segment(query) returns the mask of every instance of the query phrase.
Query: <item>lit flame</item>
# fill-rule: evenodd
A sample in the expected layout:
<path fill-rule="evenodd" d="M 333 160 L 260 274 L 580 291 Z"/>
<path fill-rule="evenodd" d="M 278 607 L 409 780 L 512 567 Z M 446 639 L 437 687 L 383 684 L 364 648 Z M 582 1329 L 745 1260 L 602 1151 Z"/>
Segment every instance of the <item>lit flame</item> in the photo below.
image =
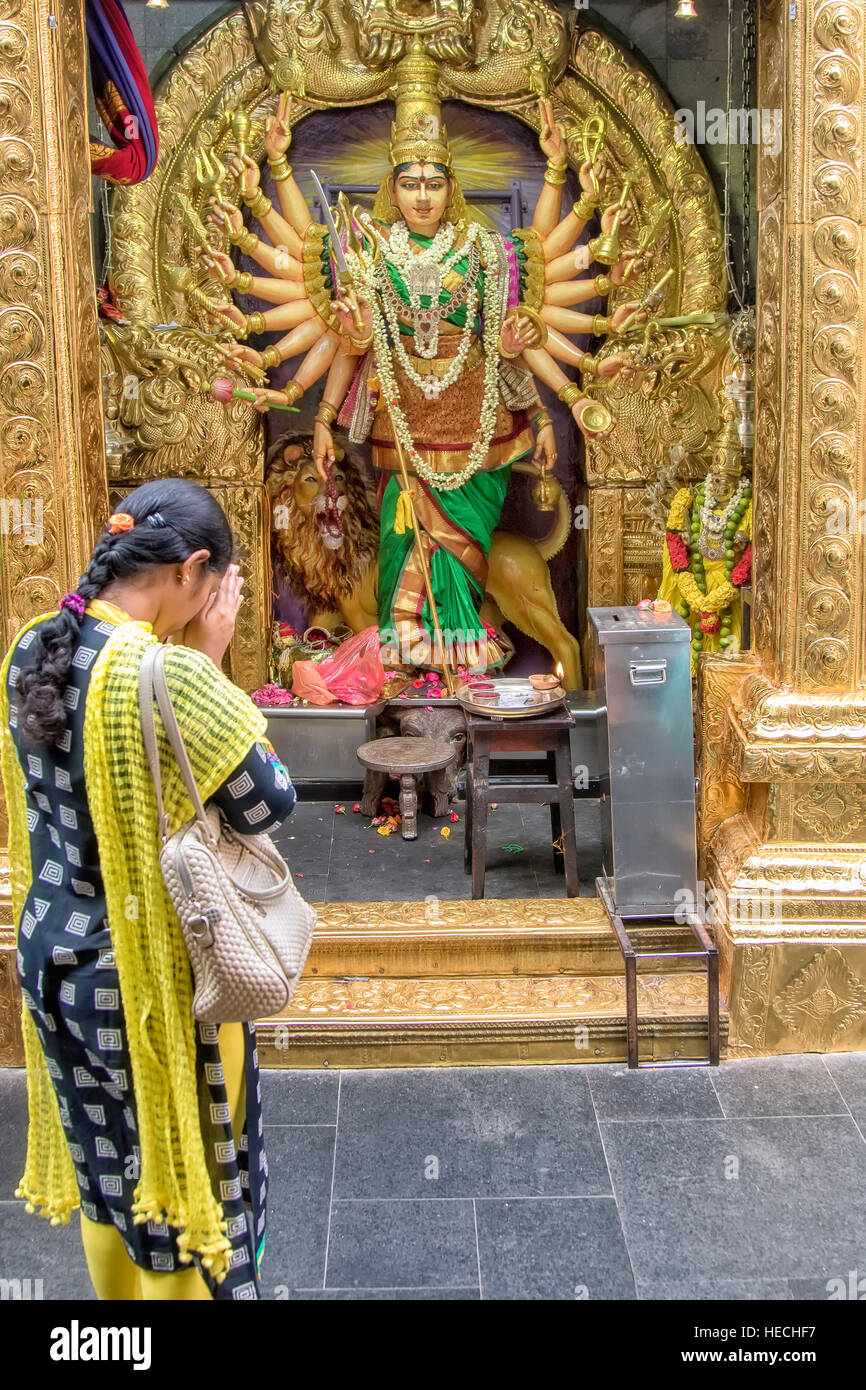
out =
<path fill-rule="evenodd" d="M 564 669 L 561 662 L 556 662 L 556 674 L 559 681 L 562 682 L 564 675 Z"/>

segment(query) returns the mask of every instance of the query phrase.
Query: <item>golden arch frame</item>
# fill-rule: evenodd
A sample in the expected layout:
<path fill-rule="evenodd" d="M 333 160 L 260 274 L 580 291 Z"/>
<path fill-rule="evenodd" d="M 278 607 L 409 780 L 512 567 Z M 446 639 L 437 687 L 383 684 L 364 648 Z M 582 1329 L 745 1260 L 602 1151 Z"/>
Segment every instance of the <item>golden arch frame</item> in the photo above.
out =
<path fill-rule="evenodd" d="M 223 160 L 235 144 L 229 116 L 240 106 L 251 116 L 249 154 L 263 161 L 263 124 L 278 100 L 253 17 L 237 11 L 200 37 L 168 74 L 156 95 L 162 151 L 154 174 L 142 184 L 115 192 L 112 207 L 112 281 L 120 304 L 130 319 L 153 323 L 176 318 L 197 330 L 210 327 L 200 307 L 178 288 L 194 258 L 194 218 L 203 214 L 207 192 L 196 181 L 196 153 L 204 147 Z M 615 197 L 626 172 L 632 181 L 629 203 L 639 229 L 668 198 L 673 211 L 637 290 L 644 289 L 672 270 L 664 313 L 723 310 L 727 297 L 719 207 L 707 172 L 693 145 L 676 142 L 672 107 L 660 88 L 615 41 L 590 25 L 574 32 L 570 46 L 558 15 L 541 35 L 551 63 L 561 69 L 558 81 L 545 77 L 559 117 L 567 124 L 572 165 L 580 165 L 582 125 L 591 112 L 605 117 L 610 196 Z M 589 602 L 630 601 L 619 564 L 609 562 L 622 548 L 610 542 L 621 528 L 626 486 L 633 513 L 667 443 L 684 436 L 697 461 L 719 421 L 714 393 L 727 342 L 705 331 L 692 330 L 690 353 L 702 365 L 702 381 L 681 379 L 663 414 L 655 401 L 613 390 L 619 437 L 587 451 L 590 519 Z M 251 556 L 250 592 L 262 595 L 265 554 L 261 533 L 262 429 L 257 419 L 236 412 L 215 473 L 187 450 L 182 467 L 219 489 Z M 516 39 L 504 85 L 489 39 L 478 37 L 480 62 L 470 73 L 442 64 L 439 94 L 513 116 L 537 129 L 536 84 L 531 68 L 532 30 Z M 350 69 L 358 102 L 347 101 L 344 78 L 315 49 L 294 54 L 307 95 L 293 98 L 293 125 L 311 112 L 382 101 L 393 82 L 393 66 L 379 70 Z M 233 652 L 233 671 L 243 685 L 261 684 L 267 615 L 261 603 L 244 614 Z M 161 470 L 161 458 L 147 452 L 109 475 L 124 484 Z M 639 585 L 660 565 L 660 553 L 643 546 Z M 343 43 L 352 44 L 351 30 L 335 5 L 327 7 Z M 532 5 L 516 0 L 514 14 L 532 19 Z M 277 3 L 272 25 L 292 7 Z M 178 454 L 168 454 L 165 467 L 176 471 Z"/>

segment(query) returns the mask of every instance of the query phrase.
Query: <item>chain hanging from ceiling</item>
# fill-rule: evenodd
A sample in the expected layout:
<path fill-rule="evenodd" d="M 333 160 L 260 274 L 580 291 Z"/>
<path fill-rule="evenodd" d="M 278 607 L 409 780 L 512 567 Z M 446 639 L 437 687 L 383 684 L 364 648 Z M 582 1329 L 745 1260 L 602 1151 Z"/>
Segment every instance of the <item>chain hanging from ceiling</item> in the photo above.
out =
<path fill-rule="evenodd" d="M 723 203 L 725 254 L 730 289 L 741 311 L 753 303 L 754 289 L 751 262 L 751 202 L 752 164 L 755 148 L 752 138 L 757 52 L 757 0 L 728 0 L 727 85 L 727 146 L 725 166 Z M 731 131 L 737 131 L 743 140 L 741 160 L 742 225 L 740 258 L 732 256 L 731 215 Z M 738 37 L 741 60 L 739 105 L 746 114 L 743 122 L 733 120 L 734 100 L 734 56 Z M 761 113 L 757 112 L 755 118 L 759 128 L 754 132 L 758 139 L 761 135 Z M 735 9 L 741 15 L 742 21 L 739 37 L 737 31 Z"/>

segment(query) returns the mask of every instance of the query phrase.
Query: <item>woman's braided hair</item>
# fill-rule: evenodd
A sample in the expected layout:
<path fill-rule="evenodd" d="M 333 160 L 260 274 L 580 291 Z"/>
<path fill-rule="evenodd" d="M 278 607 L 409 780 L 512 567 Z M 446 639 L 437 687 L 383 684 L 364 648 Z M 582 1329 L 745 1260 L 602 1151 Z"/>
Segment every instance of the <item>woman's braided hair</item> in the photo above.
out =
<path fill-rule="evenodd" d="M 72 658 L 79 641 L 84 604 L 99 596 L 112 581 L 131 577 L 160 565 L 183 562 L 199 548 L 210 551 L 209 570 L 223 574 L 232 558 L 234 546 L 230 526 L 216 499 L 204 488 L 190 480 L 174 478 L 149 482 L 131 492 L 119 506 L 135 523 L 130 529 L 114 532 L 107 529 L 96 543 L 88 566 L 77 587 L 76 594 L 82 602 L 62 605 L 57 616 L 37 625 L 27 665 L 21 669 L 15 686 L 21 733 L 29 743 L 52 746 L 59 742 L 67 728 L 67 708 L 64 698 Z"/>

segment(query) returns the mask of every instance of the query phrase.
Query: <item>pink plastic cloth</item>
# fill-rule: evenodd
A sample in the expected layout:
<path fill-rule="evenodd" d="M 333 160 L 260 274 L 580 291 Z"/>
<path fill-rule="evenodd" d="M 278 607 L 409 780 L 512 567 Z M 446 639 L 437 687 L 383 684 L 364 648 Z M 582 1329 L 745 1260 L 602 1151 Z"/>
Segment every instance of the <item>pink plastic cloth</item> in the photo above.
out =
<path fill-rule="evenodd" d="M 295 661 L 292 667 L 292 693 L 316 706 L 324 706 L 336 702 L 339 697 L 331 692 L 322 679 L 320 672 L 322 663 L 307 661 Z"/>
<path fill-rule="evenodd" d="M 378 626 L 372 626 L 342 643 L 332 656 L 317 665 L 317 674 L 332 695 L 346 703 L 357 705 L 367 704 L 378 698 L 382 691 L 385 681 L 385 673 L 380 654 L 380 639 Z"/>

